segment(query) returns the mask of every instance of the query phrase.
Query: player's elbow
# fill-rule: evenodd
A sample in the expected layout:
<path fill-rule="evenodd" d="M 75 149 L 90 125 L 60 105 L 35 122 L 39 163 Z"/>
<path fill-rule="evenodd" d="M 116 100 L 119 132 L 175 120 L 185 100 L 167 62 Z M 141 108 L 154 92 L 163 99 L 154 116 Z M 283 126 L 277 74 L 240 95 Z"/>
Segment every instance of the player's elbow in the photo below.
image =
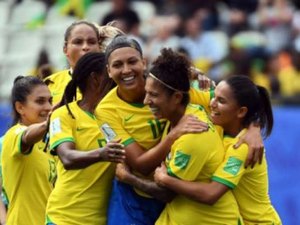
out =
<path fill-rule="evenodd" d="M 197 195 L 196 197 L 196 201 L 200 202 L 201 203 L 208 204 L 206 205 L 211 205 L 211 206 L 215 204 L 218 200 L 219 198 L 216 194 L 212 193 L 207 193 L 204 198 L 204 196 Z"/>

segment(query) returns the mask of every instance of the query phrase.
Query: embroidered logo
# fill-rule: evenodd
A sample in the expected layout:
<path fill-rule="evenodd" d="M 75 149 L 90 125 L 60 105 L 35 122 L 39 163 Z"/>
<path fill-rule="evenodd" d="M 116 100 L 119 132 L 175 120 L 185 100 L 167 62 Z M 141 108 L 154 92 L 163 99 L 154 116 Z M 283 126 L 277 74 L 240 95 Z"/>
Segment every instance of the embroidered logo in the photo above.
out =
<path fill-rule="evenodd" d="M 185 169 L 187 166 L 189 162 L 191 156 L 187 154 L 180 152 L 182 151 L 177 151 L 175 157 L 175 166 L 181 169 Z"/>
<path fill-rule="evenodd" d="M 127 122 L 135 115 L 133 113 L 131 116 L 124 118 L 124 121 Z"/>
<path fill-rule="evenodd" d="M 77 127 L 76 130 L 78 131 L 82 131 L 86 128 L 83 128 Z"/>
<path fill-rule="evenodd" d="M 239 174 L 238 173 L 243 163 L 243 161 L 239 159 L 232 156 L 230 156 L 224 168 L 223 169 L 224 171 L 233 175 Z"/>

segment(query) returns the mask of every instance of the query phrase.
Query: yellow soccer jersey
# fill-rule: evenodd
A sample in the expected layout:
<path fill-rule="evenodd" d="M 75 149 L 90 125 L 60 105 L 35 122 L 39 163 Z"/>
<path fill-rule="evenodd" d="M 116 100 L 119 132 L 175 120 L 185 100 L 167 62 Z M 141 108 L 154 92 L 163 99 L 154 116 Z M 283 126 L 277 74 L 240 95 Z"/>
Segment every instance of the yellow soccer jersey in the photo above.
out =
<path fill-rule="evenodd" d="M 106 225 L 106 215 L 115 167 L 113 163 L 107 162 L 98 162 L 83 169 L 71 170 L 65 170 L 60 160 L 57 163 L 57 170 L 58 176 L 55 187 L 49 198 L 46 212 L 48 221 L 61 225 L 80 225 L 84 224 L 95 225 Z M 79 151 L 87 151 L 99 148 L 106 144 L 104 137 L 101 133 L 99 128 L 98 123 L 93 115 L 84 111 L 78 106 L 77 102 L 71 102 L 69 107 L 75 119 L 71 117 L 66 106 L 61 107 L 54 111 L 51 117 L 50 128 L 50 149 L 53 150 L 63 142 L 74 142 L 75 148 Z"/>
<path fill-rule="evenodd" d="M 248 146 L 245 144 L 241 145 L 238 149 L 233 149 L 233 145 L 238 141 L 238 137 L 234 137 L 224 136 L 223 141 L 226 153 L 225 154 L 225 158 L 223 162 L 218 168 L 211 179 L 221 183 L 232 189 L 240 208 L 240 212 L 246 225 L 263 224 L 270 224 L 279 225 L 281 222 L 279 217 L 272 205 L 270 199 L 268 192 L 268 179 L 267 164 L 265 156 L 263 158 L 262 164 L 255 165 L 253 169 L 250 168 L 244 169 L 244 163 L 247 157 L 248 151 Z M 247 130 L 245 129 L 243 133 Z"/>
<path fill-rule="evenodd" d="M 52 100 L 53 105 L 54 105 L 60 102 L 63 96 L 65 88 L 71 79 L 71 75 L 69 70 L 64 70 L 59 72 L 58 72 L 49 76 L 44 79 L 45 83 L 47 84 L 50 91 L 53 99 Z M 79 90 L 77 92 L 77 100 L 81 99 L 81 94 Z"/>
<path fill-rule="evenodd" d="M 3 186 L 9 202 L 7 221 L 7 225 L 13 225 L 44 224 L 45 220 L 45 215 L 47 200 L 53 188 L 53 183 L 56 176 L 55 163 L 53 157 L 49 154 L 43 151 L 45 147 L 45 143 L 42 141 L 34 144 L 30 152 L 26 154 L 21 153 L 21 139 L 26 126 L 18 124 L 7 131 L 4 137 L 2 153 Z"/>
<path fill-rule="evenodd" d="M 192 114 L 209 124 L 209 130 L 206 132 L 198 134 L 185 134 L 175 141 L 166 160 L 168 174 L 183 180 L 190 181 L 196 181 L 208 183 L 213 173 L 224 158 L 224 150 L 221 138 L 204 110 L 195 105 L 189 105 L 186 110 L 186 114 Z M 176 225 L 183 224 L 187 225 L 204 224 L 221 224 L 227 224 L 236 225 L 241 224 L 238 206 L 232 192 L 226 192 L 213 206 L 202 204 L 185 197 L 182 195 L 178 195 L 169 203 L 166 206 L 156 223 L 156 225 Z"/>
<path fill-rule="evenodd" d="M 206 112 L 210 112 L 210 107 L 209 107 L 211 99 L 214 97 L 214 92 L 213 90 L 209 91 L 203 91 L 192 88 L 191 87 L 189 92 L 190 98 L 190 102 L 194 104 L 202 105 L 205 108 Z"/>
<path fill-rule="evenodd" d="M 161 137 L 165 124 L 165 120 L 159 120 L 155 119 L 148 106 L 143 104 L 130 104 L 124 101 L 118 97 L 117 92 L 117 86 L 107 94 L 97 107 L 96 111 L 96 115 L 101 121 L 105 121 L 100 126 L 107 139 L 115 139 L 122 138 L 122 143 L 126 146 L 136 141 L 145 151 L 151 148 L 156 145 L 159 141 Z M 146 197 L 151 197 L 138 190 L 135 190 L 140 194 Z M 138 176 L 148 179 L 150 178 L 137 173 Z"/>

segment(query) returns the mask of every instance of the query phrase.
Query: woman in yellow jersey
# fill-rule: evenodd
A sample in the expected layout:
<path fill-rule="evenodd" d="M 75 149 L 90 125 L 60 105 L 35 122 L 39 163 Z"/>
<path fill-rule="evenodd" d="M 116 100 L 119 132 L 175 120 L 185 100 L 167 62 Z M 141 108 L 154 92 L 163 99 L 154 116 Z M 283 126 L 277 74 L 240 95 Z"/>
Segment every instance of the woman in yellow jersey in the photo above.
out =
<path fill-rule="evenodd" d="M 171 150 L 166 159 L 167 168 L 169 173 L 178 179 L 190 181 L 205 182 L 209 182 L 211 176 L 223 159 L 224 155 L 224 148 L 219 134 L 206 113 L 202 106 L 189 104 L 189 93 L 190 85 L 189 81 L 190 67 L 190 63 L 186 57 L 169 49 L 162 49 L 161 54 L 153 63 L 149 74 L 147 77 L 145 86 L 146 94 L 144 101 L 150 108 L 154 116 L 158 119 L 167 118 L 168 122 L 164 130 L 163 139 L 167 134 L 173 130 L 184 115 L 188 114 L 192 114 L 208 124 L 209 128 L 207 132 L 196 134 L 185 134 L 178 138 L 172 145 Z M 238 225 L 241 221 L 237 203 L 232 193 L 228 192 L 214 206 L 209 206 L 192 200 L 183 195 L 176 195 L 173 200 L 168 203 L 155 224 L 171 225 L 174 224 L 190 225 L 199 224 L 234 224 Z M 135 176 L 125 175 L 125 181 L 142 188 L 141 182 L 136 182 Z M 159 192 L 159 187 L 149 184 L 146 190 L 150 193 L 155 190 Z M 165 190 L 165 195 L 170 191 Z"/>
<path fill-rule="evenodd" d="M 55 105 L 61 101 L 66 86 L 71 79 L 71 75 L 74 68 L 76 64 L 80 57 L 89 52 L 97 52 L 104 51 L 106 46 L 109 42 L 109 40 L 117 34 L 123 32 L 119 29 L 109 25 L 105 26 L 98 26 L 90 22 L 81 20 L 73 23 L 65 30 L 64 38 L 63 51 L 67 59 L 70 68 L 66 70 L 63 70 L 49 76 L 45 80 L 50 90 L 53 97 L 53 104 Z"/>
<path fill-rule="evenodd" d="M 53 158 L 46 150 L 46 144 L 43 139 L 47 131 L 48 125 L 48 118 L 52 108 L 51 103 L 52 98 L 49 90 L 43 81 L 36 77 L 30 76 L 18 76 L 15 80 L 12 90 L 11 99 L 14 116 L 14 124 L 6 133 L 3 140 L 2 153 L 2 163 L 3 185 L 8 201 L 8 208 L 6 224 L 13 225 L 43 224 L 45 220 L 45 212 L 48 197 L 52 190 L 54 182 L 56 177 L 55 162 Z"/>
<path fill-rule="evenodd" d="M 271 203 L 268 191 L 268 176 L 267 165 L 265 157 L 260 165 L 256 165 L 253 169 L 245 169 L 245 162 L 249 146 L 245 145 L 240 146 L 238 150 L 233 149 L 233 146 L 239 136 L 244 132 L 251 122 L 258 121 L 265 132 L 265 136 L 270 135 L 273 125 L 273 118 L 271 105 L 267 90 L 260 86 L 256 86 L 247 76 L 234 76 L 219 83 L 215 90 L 215 97 L 211 102 L 211 116 L 213 123 L 223 127 L 223 141 L 226 153 L 223 161 L 213 175 L 210 183 L 183 182 L 175 178 L 168 176 L 167 172 L 164 167 L 160 168 L 156 170 L 155 179 L 159 184 L 176 192 L 186 195 L 191 199 L 211 205 L 218 203 L 222 196 L 232 190 L 234 195 L 237 200 L 244 223 L 248 225 L 261 224 L 267 224 L 280 225 L 281 221 L 277 213 Z"/>
<path fill-rule="evenodd" d="M 78 225 L 86 224 L 91 225 L 106 225 L 106 213 L 114 174 L 115 166 L 112 162 L 121 162 L 125 159 L 123 145 L 118 141 L 106 143 L 105 137 L 101 132 L 99 128 L 99 121 L 95 118 L 94 113 L 95 107 L 109 88 L 111 82 L 106 74 L 105 57 L 103 53 L 90 52 L 80 58 L 75 67 L 72 78 L 65 90 L 62 106 L 54 111 L 51 117 L 50 128 L 50 149 L 59 156 L 59 160 L 57 164 L 57 170 L 58 176 L 55 187 L 49 198 L 46 211 L 47 219 L 47 224 L 52 224 L 63 225 L 67 224 Z M 82 99 L 75 101 L 77 87 L 82 94 Z"/>
<path fill-rule="evenodd" d="M 163 142 L 159 143 L 163 129 L 165 124 L 165 120 L 157 120 L 152 114 L 148 106 L 143 104 L 145 93 L 144 84 L 145 86 L 146 63 L 143 57 L 142 49 L 136 41 L 130 38 L 123 36 L 116 36 L 108 46 L 106 50 L 107 66 L 109 75 L 115 82 L 118 85 L 105 96 L 96 109 L 96 115 L 101 114 L 101 118 L 106 122 L 101 127 L 106 130 L 109 137 L 121 137 L 126 151 L 126 162 L 137 175 L 152 180 L 151 173 L 165 158 L 174 140 L 179 136 L 178 134 L 195 131 L 199 131 L 203 129 L 194 119 L 188 118 L 192 120 L 188 124 L 197 124 L 195 127 L 187 125 L 185 129 L 178 129 L 179 133 L 174 129 Z M 156 201 L 151 197 L 129 185 L 126 185 L 116 181 L 114 184 L 114 188 L 110 204 L 108 219 L 108 225 L 118 224 L 120 220 L 124 221 L 123 224 L 153 224 L 159 215 L 163 207 L 162 203 Z M 210 99 L 210 93 L 191 90 L 191 102 L 200 103 L 208 107 Z M 172 132 L 177 134 L 172 136 Z"/>
<path fill-rule="evenodd" d="M 109 44 L 106 50 L 107 67 L 109 75 L 115 82 L 118 85 L 106 95 L 97 107 L 96 114 L 103 122 L 101 129 L 105 131 L 108 139 L 121 138 L 126 150 L 126 157 L 128 165 L 137 173 L 141 176 L 152 179 L 149 175 L 164 159 L 171 145 L 178 135 L 178 130 L 171 133 L 165 141 L 156 146 L 160 139 L 165 124 L 165 120 L 157 120 L 152 114 L 148 107 L 143 104 L 145 93 L 144 87 L 145 83 L 144 73 L 146 69 L 146 63 L 143 57 L 142 51 L 140 46 L 136 41 L 125 36 L 118 36 Z M 162 202 L 154 199 L 150 196 L 138 190 L 134 190 L 131 186 L 115 181 L 114 188 L 110 204 L 108 219 L 108 224 L 124 224 L 153 224 L 164 206 Z M 179 132 L 191 132 L 206 129 L 206 125 L 202 126 L 193 118 L 189 118 L 189 124 L 196 124 L 193 126 L 182 127 Z"/>

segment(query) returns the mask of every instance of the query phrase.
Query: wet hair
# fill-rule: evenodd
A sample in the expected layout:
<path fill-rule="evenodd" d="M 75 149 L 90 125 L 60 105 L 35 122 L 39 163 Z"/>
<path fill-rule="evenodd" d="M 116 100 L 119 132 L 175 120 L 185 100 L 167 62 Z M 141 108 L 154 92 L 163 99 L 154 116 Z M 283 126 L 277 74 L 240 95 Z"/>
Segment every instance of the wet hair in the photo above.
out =
<path fill-rule="evenodd" d="M 125 35 L 125 33 L 120 29 L 115 26 L 115 23 L 117 23 L 117 21 L 112 21 L 106 25 L 100 26 L 97 24 L 94 25 L 97 27 L 100 37 L 100 50 L 103 52 L 105 52 L 106 48 L 115 36 L 120 35 Z"/>
<path fill-rule="evenodd" d="M 248 111 L 243 121 L 243 126 L 247 127 L 253 122 L 258 122 L 263 132 L 263 136 L 266 137 L 270 135 L 272 131 L 273 125 L 273 116 L 271 103 L 268 92 L 265 88 L 261 86 L 255 85 L 251 79 L 246 76 L 239 75 L 237 76 L 233 76 L 225 80 L 225 81 L 230 87 L 236 100 L 240 107 L 247 107 Z"/>
<path fill-rule="evenodd" d="M 11 101 L 13 118 L 13 122 L 12 126 L 19 122 L 21 118 L 20 114 L 17 111 L 15 107 L 15 103 L 18 102 L 22 103 L 22 104 L 26 103 L 27 99 L 27 96 L 31 94 L 33 89 L 37 86 L 42 85 L 46 85 L 42 80 L 35 76 L 22 76 L 20 75 L 15 78 L 11 93 Z"/>
<path fill-rule="evenodd" d="M 125 47 L 130 47 L 136 49 L 140 54 L 142 58 L 143 56 L 142 49 L 140 45 L 135 39 L 129 38 L 127 36 L 123 35 L 117 35 L 117 36 L 113 38 L 113 39 L 107 47 L 105 53 L 107 62 L 111 53 L 117 49 Z"/>
<path fill-rule="evenodd" d="M 97 27 L 93 23 L 83 20 L 78 20 L 80 21 L 76 21 L 71 24 L 66 30 L 64 36 L 64 47 L 66 47 L 67 43 L 72 31 L 75 27 L 79 25 L 84 24 L 91 27 L 94 30 L 97 37 L 98 43 L 99 41 L 99 47 L 100 45 L 100 37 Z"/>
<path fill-rule="evenodd" d="M 71 81 L 68 84 L 65 89 L 63 97 L 61 101 L 60 106 L 66 105 L 73 119 L 74 117 L 67 104 L 76 100 L 77 87 L 83 95 L 89 87 L 88 86 L 88 80 L 90 76 L 94 73 L 100 76 L 104 76 L 103 82 L 101 84 L 101 89 L 103 90 L 101 94 L 100 99 L 104 97 L 105 95 L 114 85 L 113 81 L 109 78 L 106 72 L 106 68 L 105 57 L 104 53 L 93 52 L 89 52 L 84 55 L 80 58 L 76 64 L 73 72 Z"/>
<path fill-rule="evenodd" d="M 159 80 L 160 80 L 162 85 L 166 90 L 169 95 L 171 95 L 177 90 L 183 92 L 183 98 L 181 104 L 187 105 L 189 101 L 189 96 L 188 92 L 190 88 L 189 76 L 190 78 L 191 74 L 190 66 L 191 68 L 191 63 L 187 57 L 183 54 L 175 51 L 169 48 L 163 48 L 160 55 L 155 59 L 151 65 L 150 73 L 154 76 Z M 163 85 L 164 82 L 167 85 Z"/>

